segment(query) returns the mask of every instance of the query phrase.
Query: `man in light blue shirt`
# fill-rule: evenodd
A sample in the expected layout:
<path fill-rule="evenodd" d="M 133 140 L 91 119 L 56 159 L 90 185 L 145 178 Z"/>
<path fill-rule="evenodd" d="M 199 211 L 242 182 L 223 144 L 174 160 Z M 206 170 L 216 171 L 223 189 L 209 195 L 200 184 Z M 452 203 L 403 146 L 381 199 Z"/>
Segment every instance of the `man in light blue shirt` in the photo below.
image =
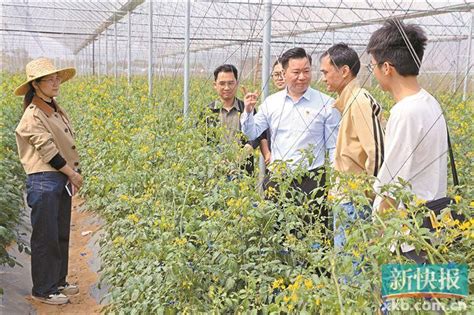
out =
<path fill-rule="evenodd" d="M 281 58 L 287 88 L 266 98 L 255 115 L 253 113 L 258 97 L 258 93 L 247 93 L 244 99 L 245 109 L 241 116 L 242 132 L 251 139 L 255 139 L 269 127 L 271 135 L 271 163 L 278 160 L 285 161 L 290 169 L 294 170 L 300 166 L 313 173 L 303 177 L 303 181 L 294 183 L 294 188 L 301 190 L 305 195 L 309 195 L 316 189 L 321 188 L 316 196 L 323 196 L 324 192 L 325 181 L 324 174 L 324 164 L 326 151 L 333 162 L 340 114 L 333 106 L 334 99 L 310 87 L 311 77 L 311 56 L 307 55 L 303 48 L 292 48 L 284 53 Z M 327 210 L 321 209 L 321 214 L 327 224 Z M 309 151 L 313 155 L 311 159 L 302 151 Z"/>

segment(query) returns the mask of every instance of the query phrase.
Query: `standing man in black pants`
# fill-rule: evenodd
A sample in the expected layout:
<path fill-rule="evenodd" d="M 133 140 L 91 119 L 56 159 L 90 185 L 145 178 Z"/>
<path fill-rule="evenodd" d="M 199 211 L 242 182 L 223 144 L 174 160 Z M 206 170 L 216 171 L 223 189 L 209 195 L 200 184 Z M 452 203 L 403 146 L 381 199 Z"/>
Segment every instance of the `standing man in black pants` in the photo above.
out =
<path fill-rule="evenodd" d="M 332 163 L 333 162 L 340 114 L 333 106 L 334 99 L 310 87 L 312 75 L 311 65 L 312 59 L 303 48 L 292 48 L 284 53 L 280 59 L 283 68 L 284 76 L 287 85 L 285 89 L 267 97 L 261 105 L 258 112 L 254 115 L 254 110 L 258 97 L 257 93 L 247 93 L 244 98 L 245 110 L 241 117 L 242 131 L 251 139 L 255 139 L 262 134 L 265 130 L 270 129 L 271 137 L 271 165 L 280 160 L 288 165 L 285 175 L 293 175 L 299 169 L 305 170 L 301 177 L 292 181 L 292 186 L 303 193 L 305 197 L 311 199 L 312 206 L 309 214 L 304 216 L 304 221 L 310 224 L 314 223 L 314 218 L 324 223 L 328 229 L 328 214 L 323 202 L 316 206 L 314 199 L 326 195 L 324 167 L 327 152 Z M 300 198 L 295 198 L 295 203 L 301 204 Z M 275 183 L 270 182 L 269 187 L 275 187 Z"/>

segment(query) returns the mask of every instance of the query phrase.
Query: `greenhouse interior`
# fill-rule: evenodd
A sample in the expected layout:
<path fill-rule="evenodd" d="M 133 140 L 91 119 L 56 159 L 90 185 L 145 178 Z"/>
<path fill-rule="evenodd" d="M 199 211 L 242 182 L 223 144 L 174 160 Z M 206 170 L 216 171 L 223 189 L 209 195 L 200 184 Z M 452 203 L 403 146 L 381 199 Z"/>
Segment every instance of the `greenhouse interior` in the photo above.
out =
<path fill-rule="evenodd" d="M 0 176 L 3 188 L 0 194 L 0 314 L 196 314 L 399 314 L 402 310 L 415 314 L 468 314 L 474 310 L 473 246 L 474 232 L 473 144 L 474 90 L 474 2 L 470 0 L 353 0 L 186 0 L 176 1 L 146 0 L 4 0 L 0 2 L 1 21 L 0 83 L 2 87 Z M 60 182 L 67 206 L 45 202 L 49 182 Z M 444 206 L 431 206 L 440 199 Z M 321 96 L 321 105 L 312 95 Z"/>

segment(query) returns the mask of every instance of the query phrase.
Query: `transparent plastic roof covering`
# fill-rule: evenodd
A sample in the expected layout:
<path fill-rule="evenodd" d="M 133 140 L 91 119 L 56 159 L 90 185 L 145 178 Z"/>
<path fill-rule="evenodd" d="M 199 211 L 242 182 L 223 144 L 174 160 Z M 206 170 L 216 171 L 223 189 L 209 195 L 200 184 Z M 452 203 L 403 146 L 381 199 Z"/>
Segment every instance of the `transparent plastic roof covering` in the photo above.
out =
<path fill-rule="evenodd" d="M 13 1 L 3 0 L 1 6 L 1 24 L 2 50 L 3 54 L 25 52 L 31 57 L 42 55 L 78 60 L 78 56 L 92 53 L 93 46 L 95 58 L 112 58 L 117 44 L 117 60 L 126 64 L 128 37 L 128 11 L 130 11 L 132 61 L 147 61 L 148 41 L 150 32 L 149 19 L 150 1 L 82 1 L 38 1 L 33 0 Z M 395 16 L 422 25 L 432 43 L 456 42 L 467 40 L 473 7 L 473 1 L 439 1 L 435 0 L 421 1 L 293 1 L 273 0 L 271 13 L 272 55 L 276 56 L 285 50 L 296 45 L 304 47 L 311 53 L 320 52 L 336 42 L 344 41 L 363 52 L 371 33 L 388 18 Z M 202 63 L 207 60 L 211 63 L 217 57 L 246 59 L 258 56 L 262 41 L 264 24 L 264 1 L 240 1 L 191 1 L 190 49 L 195 59 Z M 157 63 L 183 57 L 184 45 L 186 1 L 154 1 L 153 6 L 153 54 Z"/>

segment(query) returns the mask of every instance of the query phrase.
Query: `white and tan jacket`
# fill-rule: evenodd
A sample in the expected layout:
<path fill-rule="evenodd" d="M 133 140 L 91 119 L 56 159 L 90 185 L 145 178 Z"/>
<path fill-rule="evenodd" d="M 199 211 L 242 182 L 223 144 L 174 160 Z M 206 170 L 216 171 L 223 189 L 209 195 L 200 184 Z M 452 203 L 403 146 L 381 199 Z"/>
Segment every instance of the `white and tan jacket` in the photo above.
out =
<path fill-rule="evenodd" d="M 384 138 L 382 126 L 381 115 L 382 108 L 371 95 L 368 91 L 360 87 L 358 82 L 355 78 L 344 88 L 341 94 L 334 104 L 334 106 L 341 114 L 342 118 L 340 124 L 335 153 L 334 168 L 340 172 L 366 173 L 375 177 L 378 173 L 383 161 L 383 155 L 384 149 L 383 140 Z"/>
<path fill-rule="evenodd" d="M 49 163 L 54 156 L 59 153 L 66 161 L 69 166 L 75 169 L 79 168 L 79 155 L 76 149 L 74 138 L 74 133 L 69 119 L 65 112 L 56 103 L 57 111 L 52 108 L 41 99 L 35 95 L 30 105 L 26 108 L 22 117 L 16 129 L 16 140 L 20 159 L 24 169 L 27 174 L 31 174 L 39 172 L 56 171 Z"/>

